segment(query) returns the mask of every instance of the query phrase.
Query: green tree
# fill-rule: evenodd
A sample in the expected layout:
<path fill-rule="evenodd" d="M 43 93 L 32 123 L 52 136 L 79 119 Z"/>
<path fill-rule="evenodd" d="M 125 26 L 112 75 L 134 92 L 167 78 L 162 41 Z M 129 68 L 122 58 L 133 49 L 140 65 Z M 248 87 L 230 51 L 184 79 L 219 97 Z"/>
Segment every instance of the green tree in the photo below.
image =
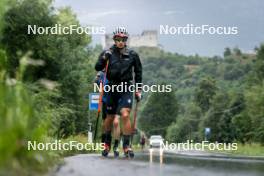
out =
<path fill-rule="evenodd" d="M 162 135 L 164 138 L 166 135 L 166 130 L 169 125 L 176 119 L 178 112 L 178 103 L 173 90 L 172 92 L 162 93 L 152 93 L 147 102 L 140 116 L 139 120 L 139 124 L 142 131 L 144 131 L 149 137 L 149 135 L 158 134 Z"/>
<path fill-rule="evenodd" d="M 200 81 L 200 82 L 198 86 L 195 90 L 195 101 L 200 108 L 205 112 L 210 108 L 211 102 L 211 101 L 213 97 L 216 93 L 217 89 L 216 85 L 215 80 L 209 77 Z"/>
<path fill-rule="evenodd" d="M 252 127 L 252 123 L 250 119 L 250 118 L 247 113 L 243 112 L 238 114 L 233 117 L 232 122 L 234 124 L 236 132 L 236 139 L 243 144 L 245 144 L 247 142 L 251 142 L 253 138 Z"/>
<path fill-rule="evenodd" d="M 233 64 L 231 65 L 226 66 L 224 74 L 224 79 L 227 80 L 237 80 L 242 77 L 243 77 L 244 73 L 244 72 L 240 67 L 239 69 L 239 65 Z"/>
<path fill-rule="evenodd" d="M 236 46 L 233 50 L 234 54 L 237 56 L 241 56 L 242 54 L 241 50 L 237 47 Z"/>
<path fill-rule="evenodd" d="M 247 120 L 248 121 L 249 121 L 248 125 L 245 125 L 244 128 L 246 132 L 244 137 L 248 141 L 256 141 L 261 143 L 264 144 L 264 117 L 264 99 L 263 95 L 264 81 L 264 68 L 263 70 L 264 64 L 264 45 L 262 44 L 257 50 L 257 57 L 255 62 L 252 67 L 253 67 L 252 71 L 247 74 L 245 94 L 244 92 L 245 97 L 246 107 L 239 117 L 238 122 L 245 124 Z M 245 128 L 248 127 L 248 129 Z"/>
<path fill-rule="evenodd" d="M 263 92 L 264 88 L 264 82 L 261 83 L 263 84 L 253 86 L 245 92 L 246 100 L 246 112 L 248 117 L 250 117 L 252 128 L 248 128 L 253 130 L 250 132 L 253 134 L 253 138 L 254 140 L 262 143 L 263 145 L 264 143 L 264 98 Z"/>
<path fill-rule="evenodd" d="M 225 133 L 224 129 L 221 129 L 226 125 L 228 118 L 228 117 L 225 110 L 228 108 L 229 98 L 227 95 L 228 94 L 221 93 L 217 93 L 219 94 L 216 94 L 212 101 L 211 107 L 210 108 L 206 114 L 205 118 L 203 120 L 203 127 L 207 127 L 211 128 L 211 131 L 210 140 L 213 141 L 223 142 L 223 136 L 224 136 L 223 132 Z M 221 120 L 226 120 L 223 122 L 221 122 Z M 200 129 L 203 130 L 203 129 L 204 128 Z M 201 131 L 202 133 L 204 132 L 202 131 Z"/>
<path fill-rule="evenodd" d="M 44 45 L 46 44 L 45 40 L 37 40 L 42 37 L 47 40 L 48 36 L 32 35 L 27 35 L 27 25 L 36 25 L 45 27 L 52 26 L 55 22 L 54 16 L 51 13 L 52 10 L 50 6 L 52 2 L 48 1 L 44 1 L 36 0 L 38 1 L 30 0 L 25 0 L 23 1 L 17 1 L 15 5 L 10 8 L 6 13 L 4 17 L 4 21 L 5 25 L 3 32 L 2 43 L 6 49 L 8 57 L 9 57 L 8 62 L 9 67 L 8 68 L 10 73 L 13 78 L 15 73 L 15 72 L 19 65 L 19 61 L 20 57 L 29 51 L 33 52 L 32 58 L 37 59 L 45 59 L 48 55 L 41 56 L 39 51 L 43 51 L 46 46 Z M 32 75 L 24 73 L 27 78 L 34 76 L 39 77 L 38 72 L 34 72 L 35 73 Z M 34 69 L 32 67 L 30 72 L 33 72 Z M 30 67 L 26 70 L 29 71 Z"/>
<path fill-rule="evenodd" d="M 166 139 L 171 142 L 186 142 L 186 140 L 200 141 L 199 140 L 199 124 L 202 113 L 200 108 L 194 104 L 190 104 L 185 107 L 186 108 L 184 114 L 179 116 L 176 121 L 176 122 L 171 124 L 168 128 L 167 130 L 167 134 Z"/>
<path fill-rule="evenodd" d="M 257 59 L 255 65 L 254 64 L 256 74 L 258 79 L 260 82 L 260 84 L 263 79 L 264 81 L 264 44 L 262 44 L 258 50 L 257 53 Z"/>
<path fill-rule="evenodd" d="M 48 93 L 32 88 L 40 99 L 51 101 L 46 108 L 40 101 L 39 108 L 40 111 L 53 111 L 54 115 L 51 120 L 53 123 L 58 125 L 55 131 L 58 137 L 67 136 L 79 132 L 84 132 L 87 128 L 87 120 L 85 96 L 92 86 L 87 86 L 92 79 L 93 70 L 89 51 L 86 49 L 92 38 L 84 34 L 77 34 L 77 32 L 70 35 L 65 34 L 57 35 L 48 34 L 44 35 L 38 34 L 27 35 L 27 25 L 29 24 L 44 27 L 50 27 L 60 23 L 63 26 L 68 26 L 73 24 L 80 26 L 76 17 L 69 8 L 64 8 L 60 9 L 55 13 L 50 1 L 34 0 L 24 0 L 16 3 L 13 7 L 9 9 L 5 15 L 5 26 L 3 33 L 2 43 L 7 50 L 9 73 L 11 77 L 15 77 L 15 72 L 19 65 L 20 55 L 31 51 L 32 62 L 43 61 L 44 65 L 40 67 L 28 67 L 23 77 L 24 81 L 31 84 L 41 83 L 49 81 L 55 82 L 57 86 L 54 93 Z"/>
<path fill-rule="evenodd" d="M 228 47 L 226 47 L 224 53 L 224 57 L 227 57 L 231 55 L 232 53 L 230 48 Z"/>

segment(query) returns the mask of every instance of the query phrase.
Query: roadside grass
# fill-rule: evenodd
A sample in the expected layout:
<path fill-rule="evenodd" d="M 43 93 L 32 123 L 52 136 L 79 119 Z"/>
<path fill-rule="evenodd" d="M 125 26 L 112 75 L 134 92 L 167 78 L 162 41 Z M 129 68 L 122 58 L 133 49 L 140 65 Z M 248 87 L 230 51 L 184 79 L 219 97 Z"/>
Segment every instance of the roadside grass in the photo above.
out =
<path fill-rule="evenodd" d="M 21 82 L 17 81 L 15 85 L 6 83 L 3 77 L 3 71 L 0 70 L 0 95 L 1 99 L 0 104 L 0 164 L 0 175 L 11 175 L 9 176 L 18 175 L 22 176 L 27 175 L 40 175 L 48 170 L 50 166 L 54 164 L 58 161 L 58 157 L 56 153 L 47 151 L 33 150 L 28 150 L 27 141 L 45 142 L 44 138 L 46 134 L 47 125 L 40 119 L 37 113 L 34 108 L 34 102 L 33 102 L 30 94 Z"/>
<path fill-rule="evenodd" d="M 16 78 L 9 78 L 6 70 L 7 58 L 5 52 L 0 49 L 0 127 L 0 175 L 7 175 L 11 176 L 16 175 L 22 176 L 31 175 L 42 175 L 44 174 L 55 165 L 61 162 L 63 156 L 74 154 L 78 152 L 85 152 L 76 150 L 70 151 L 59 151 L 31 149 L 28 148 L 28 141 L 39 143 L 46 143 L 54 141 L 54 138 L 49 138 L 47 133 L 50 125 L 49 118 L 52 118 L 53 114 L 49 111 L 44 115 L 40 114 L 43 112 L 37 110 L 36 102 L 32 93 L 29 89 L 29 85 L 25 84 L 22 80 L 24 72 L 26 68 L 26 64 L 21 64 L 16 74 Z M 69 140 L 75 140 L 84 143 L 84 136 L 74 136 L 61 141 L 66 142 Z M 27 60 L 27 56 L 23 56 L 20 61 L 23 63 Z M 45 109 L 44 104 L 42 109 Z"/>
<path fill-rule="evenodd" d="M 237 150 L 226 150 L 222 151 L 218 150 L 213 150 L 206 149 L 210 152 L 217 153 L 221 153 L 233 156 L 255 156 L 264 157 L 264 146 L 258 143 L 254 143 L 248 144 L 250 143 L 244 144 L 238 143 L 237 146 Z"/>

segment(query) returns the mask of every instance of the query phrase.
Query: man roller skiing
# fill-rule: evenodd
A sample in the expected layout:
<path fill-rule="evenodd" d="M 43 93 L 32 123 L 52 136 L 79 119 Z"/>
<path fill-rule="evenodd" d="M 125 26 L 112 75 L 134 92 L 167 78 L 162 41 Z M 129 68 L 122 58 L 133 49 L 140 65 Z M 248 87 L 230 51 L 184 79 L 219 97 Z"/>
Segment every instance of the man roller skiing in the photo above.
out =
<path fill-rule="evenodd" d="M 127 30 L 123 27 L 117 27 L 113 34 L 114 45 L 109 49 L 101 53 L 95 67 L 96 71 L 100 71 L 108 67 L 106 76 L 108 80 L 108 84 L 113 87 L 116 87 L 120 85 L 124 86 L 124 85 L 128 86 L 133 84 L 133 72 L 134 70 L 134 75 L 135 84 L 140 85 L 142 84 L 142 67 L 140 59 L 137 53 L 127 47 L 126 43 L 128 38 L 128 34 Z M 132 131 L 130 120 L 130 113 L 132 108 L 133 98 L 133 91 L 123 91 L 121 92 L 113 88 L 108 94 L 106 103 L 107 107 L 107 116 L 105 120 L 105 149 L 102 153 L 103 156 L 107 156 L 109 152 L 111 143 L 111 129 L 115 115 L 116 114 L 120 114 L 122 122 L 123 128 L 123 147 L 124 153 L 126 157 L 134 157 L 133 151 L 130 145 L 130 142 Z M 137 101 L 141 101 L 141 93 L 140 89 L 135 91 L 135 97 Z"/>
<path fill-rule="evenodd" d="M 114 140 L 114 144 L 113 148 L 114 156 L 117 157 L 119 156 L 119 151 L 118 149 L 120 137 L 120 129 L 119 120 L 119 116 L 120 115 L 116 114 L 113 121 L 113 125 L 114 129 L 113 132 Z M 106 109 L 107 105 L 106 104 L 107 98 L 107 94 L 106 91 L 103 95 L 102 100 L 102 131 L 101 142 L 104 143 L 105 141 L 106 132 L 105 127 L 105 120 L 107 116 L 107 112 Z M 104 85 L 108 85 L 108 81 L 106 78 L 104 81 L 105 70 L 98 72 L 95 79 L 95 82 L 99 87 L 101 82 Z"/>

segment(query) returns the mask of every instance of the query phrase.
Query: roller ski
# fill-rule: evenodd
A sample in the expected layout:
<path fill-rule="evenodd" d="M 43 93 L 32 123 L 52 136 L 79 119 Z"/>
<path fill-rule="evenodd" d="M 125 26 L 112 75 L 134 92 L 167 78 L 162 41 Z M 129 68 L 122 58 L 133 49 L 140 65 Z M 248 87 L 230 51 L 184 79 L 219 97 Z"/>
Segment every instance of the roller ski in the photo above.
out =
<path fill-rule="evenodd" d="M 132 149 L 130 148 L 124 148 L 124 156 L 127 158 L 134 158 L 134 153 Z"/>
<path fill-rule="evenodd" d="M 114 154 L 114 158 L 118 158 L 119 156 L 119 152 L 118 148 L 114 148 L 113 152 Z"/>
<path fill-rule="evenodd" d="M 103 157 L 107 157 L 110 151 L 110 146 L 106 144 L 104 146 L 104 150 L 102 151 L 102 155 Z"/>

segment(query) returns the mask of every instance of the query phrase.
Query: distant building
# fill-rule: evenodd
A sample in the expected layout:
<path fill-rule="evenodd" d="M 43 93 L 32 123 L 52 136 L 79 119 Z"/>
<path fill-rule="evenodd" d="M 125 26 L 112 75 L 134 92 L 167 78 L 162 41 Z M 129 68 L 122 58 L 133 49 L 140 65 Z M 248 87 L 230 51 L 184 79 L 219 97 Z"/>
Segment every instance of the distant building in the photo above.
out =
<path fill-rule="evenodd" d="M 158 42 L 158 35 L 157 31 L 153 30 L 144 30 L 141 35 L 130 35 L 128 41 L 128 46 L 131 47 L 139 47 L 143 46 L 150 47 L 159 47 Z M 103 39 L 103 40 L 102 44 L 103 48 L 108 48 L 112 46 L 113 44 L 114 43 L 112 37 L 114 36 L 111 34 L 106 34 Z"/>

